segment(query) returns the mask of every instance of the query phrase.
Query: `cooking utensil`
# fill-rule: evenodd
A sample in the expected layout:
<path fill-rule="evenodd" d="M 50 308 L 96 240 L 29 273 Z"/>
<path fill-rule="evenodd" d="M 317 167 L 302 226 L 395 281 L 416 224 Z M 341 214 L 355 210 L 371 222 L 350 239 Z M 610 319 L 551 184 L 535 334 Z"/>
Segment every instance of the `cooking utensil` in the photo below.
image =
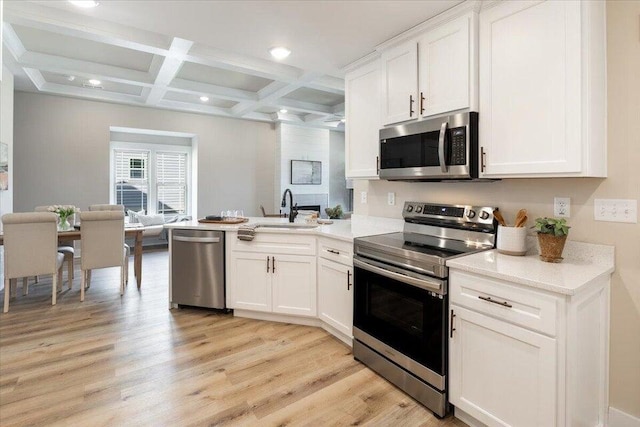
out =
<path fill-rule="evenodd" d="M 527 220 L 528 219 L 527 214 L 527 210 L 525 209 L 520 209 L 517 214 L 515 223 L 515 227 L 523 227 Z"/>
<path fill-rule="evenodd" d="M 494 217 L 498 222 L 501 225 L 506 227 L 507 226 L 503 216 L 502 215 L 499 210 L 497 208 L 493 211 Z"/>

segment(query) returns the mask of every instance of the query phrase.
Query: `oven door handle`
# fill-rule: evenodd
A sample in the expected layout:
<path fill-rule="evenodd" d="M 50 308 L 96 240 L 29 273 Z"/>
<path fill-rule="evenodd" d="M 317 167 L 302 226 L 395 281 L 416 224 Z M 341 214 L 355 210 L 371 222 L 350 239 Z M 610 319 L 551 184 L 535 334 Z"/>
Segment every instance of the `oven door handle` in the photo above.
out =
<path fill-rule="evenodd" d="M 358 259 L 354 258 L 353 261 L 354 266 L 373 273 L 409 284 L 425 290 L 438 292 L 442 292 L 442 284 L 437 282 L 430 281 L 413 277 L 387 270 L 383 268 L 372 265 L 370 263 L 364 262 Z"/>
<path fill-rule="evenodd" d="M 440 165 L 442 173 L 446 173 L 448 169 L 446 162 L 446 155 L 445 146 L 446 132 L 448 124 L 447 122 L 442 122 L 439 135 L 439 141 L 438 152 Z"/>

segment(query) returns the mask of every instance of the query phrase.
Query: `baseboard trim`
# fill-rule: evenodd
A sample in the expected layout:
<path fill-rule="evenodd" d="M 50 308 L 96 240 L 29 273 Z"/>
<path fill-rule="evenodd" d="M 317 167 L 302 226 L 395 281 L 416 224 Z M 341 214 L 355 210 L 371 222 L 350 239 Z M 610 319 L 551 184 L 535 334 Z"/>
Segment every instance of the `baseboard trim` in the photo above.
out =
<path fill-rule="evenodd" d="M 612 407 L 609 407 L 608 422 L 608 427 L 640 427 L 640 419 L 634 416 Z"/>

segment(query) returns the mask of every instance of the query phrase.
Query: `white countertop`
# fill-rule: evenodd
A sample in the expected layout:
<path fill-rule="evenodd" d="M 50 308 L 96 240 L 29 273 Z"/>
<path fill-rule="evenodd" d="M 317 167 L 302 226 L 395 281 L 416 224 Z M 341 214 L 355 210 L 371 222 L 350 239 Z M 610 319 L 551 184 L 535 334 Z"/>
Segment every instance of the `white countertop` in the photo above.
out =
<path fill-rule="evenodd" d="M 501 254 L 494 250 L 482 252 L 450 260 L 446 264 L 450 268 L 479 274 L 565 295 L 574 295 L 594 280 L 604 275 L 610 275 L 614 270 L 614 247 L 579 242 L 567 241 L 563 254 L 564 260 L 560 263 L 550 263 L 541 261 L 536 247 L 525 256 L 513 256 Z"/>
<path fill-rule="evenodd" d="M 403 219 L 396 219 L 358 215 L 353 215 L 351 219 L 347 220 L 332 220 L 334 224 L 326 225 L 320 225 L 314 228 L 291 229 L 269 228 L 258 227 L 255 233 L 302 234 L 313 235 L 332 238 L 349 242 L 352 242 L 355 237 L 388 233 L 402 231 L 404 223 Z M 288 219 L 282 218 L 249 217 L 249 222 L 231 225 L 200 223 L 196 220 L 167 224 L 164 226 L 167 228 L 182 229 L 195 229 L 225 231 L 235 231 L 241 226 L 269 223 L 270 224 L 288 224 Z"/>

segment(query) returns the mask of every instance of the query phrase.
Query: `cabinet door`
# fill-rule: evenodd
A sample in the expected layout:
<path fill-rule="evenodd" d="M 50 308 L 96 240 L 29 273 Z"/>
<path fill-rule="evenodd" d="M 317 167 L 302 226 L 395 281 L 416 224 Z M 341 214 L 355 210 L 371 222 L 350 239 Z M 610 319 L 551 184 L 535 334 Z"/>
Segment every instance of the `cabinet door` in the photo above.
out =
<path fill-rule="evenodd" d="M 228 289 L 228 293 L 232 295 L 229 306 L 231 308 L 270 312 L 272 308 L 271 271 L 271 257 L 266 254 L 238 252 L 232 252 L 231 262 L 228 264 L 231 270 L 227 276 L 228 278 L 227 287 L 233 289 Z"/>
<path fill-rule="evenodd" d="M 381 96 L 380 63 L 375 61 L 347 74 L 345 78 L 345 112 L 346 116 L 345 131 L 345 169 L 347 178 L 378 178 L 379 139 Z"/>
<path fill-rule="evenodd" d="M 470 97 L 470 21 L 472 14 L 457 19 L 433 30 L 424 35 L 419 41 L 419 108 L 422 116 L 427 116 L 465 108 L 469 108 Z"/>
<path fill-rule="evenodd" d="M 308 256 L 282 255 L 275 255 L 273 262 L 272 286 L 273 306 L 273 312 L 278 313 L 309 316 L 315 317 L 317 313 L 316 304 L 316 257 Z"/>
<path fill-rule="evenodd" d="M 418 86 L 418 67 L 417 42 L 412 41 L 384 52 L 381 57 L 382 65 L 382 80 L 383 84 L 382 93 L 382 119 L 384 126 L 416 118 L 418 117 L 418 102 L 417 98 Z"/>
<path fill-rule="evenodd" d="M 515 1 L 502 2 L 480 13 L 480 116 L 480 144 L 485 154 L 483 177 L 490 177 L 576 174 L 581 171 L 582 158 L 581 137 L 581 1 Z"/>
<path fill-rule="evenodd" d="M 353 268 L 348 266 L 324 259 L 318 259 L 318 303 L 319 317 L 324 321 L 348 337 L 352 339 L 353 313 Z"/>
<path fill-rule="evenodd" d="M 453 334 L 449 341 L 449 372 L 450 402 L 473 417 L 490 426 L 556 426 L 556 401 L 557 391 L 556 376 L 556 340 L 542 335 L 455 305 L 451 305 Z"/>

